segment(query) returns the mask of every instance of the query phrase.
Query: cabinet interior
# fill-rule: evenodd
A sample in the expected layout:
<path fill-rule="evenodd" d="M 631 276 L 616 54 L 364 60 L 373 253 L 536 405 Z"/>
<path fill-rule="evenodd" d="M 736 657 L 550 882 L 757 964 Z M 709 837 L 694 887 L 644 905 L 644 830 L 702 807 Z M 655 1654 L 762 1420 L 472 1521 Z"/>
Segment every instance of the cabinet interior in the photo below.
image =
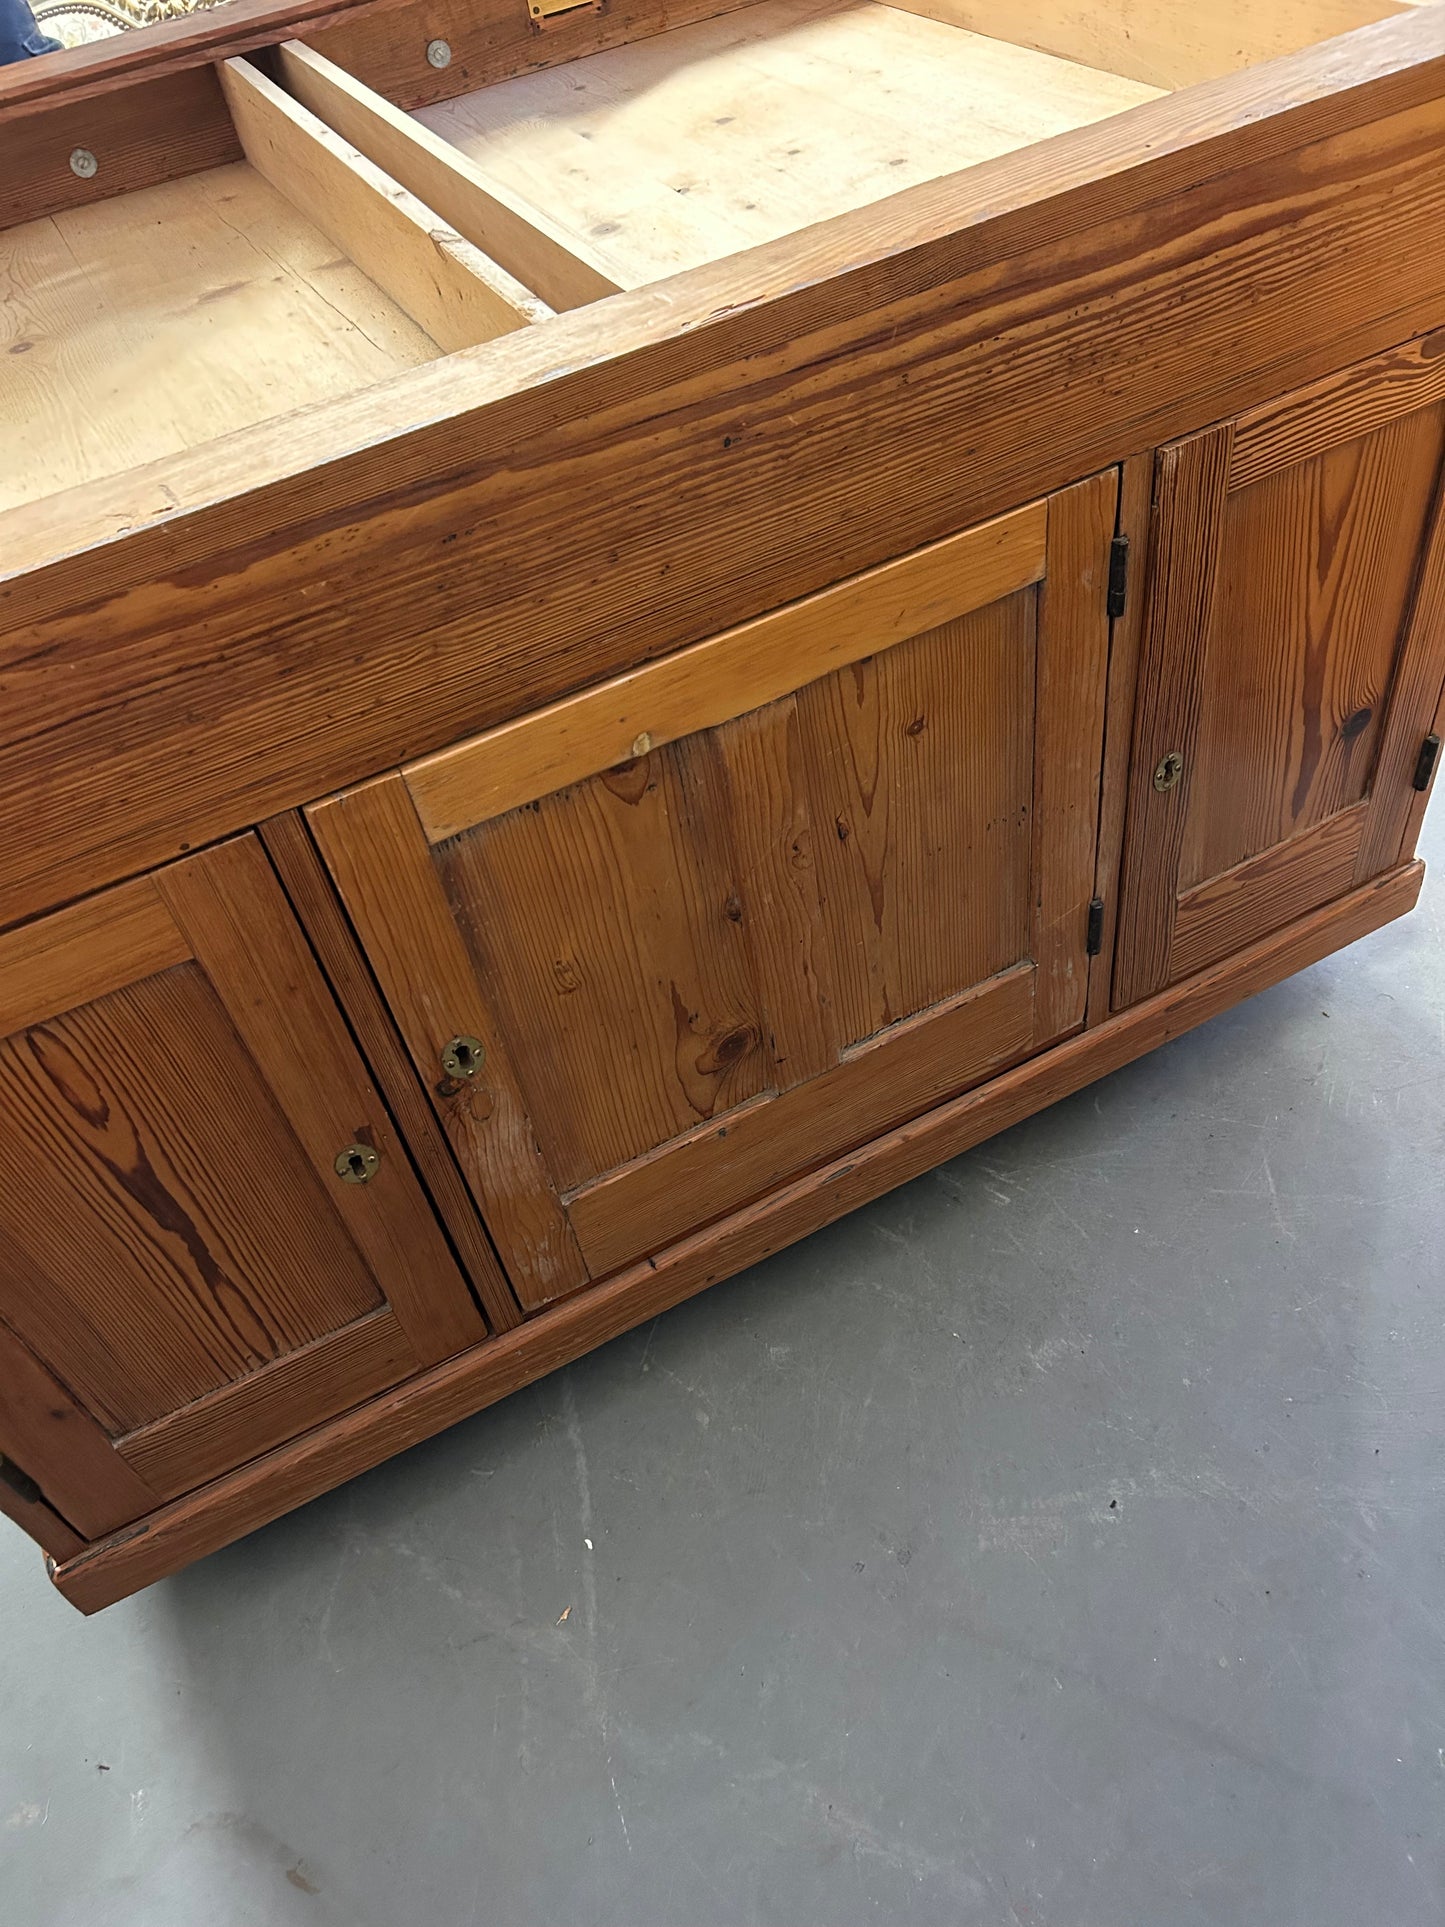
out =
<path fill-rule="evenodd" d="M 1024 13 L 1000 0 L 767 0 L 567 60 L 546 52 L 545 33 L 594 9 L 551 10 L 548 0 L 515 0 L 538 15 L 540 66 L 474 89 L 459 72 L 453 93 L 408 112 L 320 53 L 294 40 L 265 54 L 277 80 L 242 58 L 216 68 L 245 159 L 31 221 L 7 233 L 0 416 L 6 434 L 0 512 L 165 459 L 216 438 L 350 395 L 425 363 L 608 296 L 778 240 L 842 213 L 877 207 L 879 245 L 887 244 L 887 196 L 1134 108 L 1164 93 L 1402 11 L 1392 0 L 1295 0 L 1257 21 L 1247 7 L 1197 11 L 1148 0 L 1085 9 L 1056 0 Z"/>

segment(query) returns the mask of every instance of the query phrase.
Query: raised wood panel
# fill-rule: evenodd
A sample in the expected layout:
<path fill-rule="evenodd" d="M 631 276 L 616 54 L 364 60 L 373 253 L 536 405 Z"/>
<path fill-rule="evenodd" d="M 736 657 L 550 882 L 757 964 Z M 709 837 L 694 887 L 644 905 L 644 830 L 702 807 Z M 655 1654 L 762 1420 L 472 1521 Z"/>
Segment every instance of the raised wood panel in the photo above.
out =
<path fill-rule="evenodd" d="M 0 1039 L 0 1320 L 31 1363 L 11 1361 L 0 1394 L 0 1442 L 70 1524 L 99 1532 L 258 1453 L 424 1365 L 482 1340 L 487 1333 L 257 840 L 248 836 L 8 935 L 0 952 L 0 1006 L 14 1022 Z M 353 1140 L 373 1146 L 381 1160 L 369 1184 L 342 1184 L 332 1161 Z M 50 971 L 52 996 L 37 1002 L 36 979 Z"/>
<path fill-rule="evenodd" d="M 194 966 L 136 983 L 0 1043 L 0 1107 L 6 1120 L 0 1226 L 6 1252 L 3 1308 L 24 1339 L 60 1369 L 89 1408 L 116 1432 L 128 1431 L 237 1379 L 381 1304 L 380 1291 L 331 1210 L 320 1174 L 286 1154 L 287 1122 L 253 1062 L 238 1048 L 228 1012 Z M 266 1209 L 256 1210 L 258 1178 L 265 1183 Z"/>
<path fill-rule="evenodd" d="M 1112 470 L 1051 499 L 939 543 L 456 749 L 309 809 L 318 839 L 524 1304 L 532 1309 L 820 1157 L 1082 1023 L 1088 976 L 1085 942 L 1094 876 L 1109 626 L 1105 590 L 1119 479 Z M 437 1076 L 447 1039 L 471 1033 L 486 1053 L 476 1077 Z M 535 793 L 560 770 L 579 779 Z M 599 770 L 619 745 L 634 753 Z"/>
<path fill-rule="evenodd" d="M 731 857 L 725 786 L 711 740 L 688 738 L 486 824 L 436 851 L 443 887 L 476 951 L 527 1095 L 529 1114 L 558 1188 L 576 1186 L 762 1091 L 770 1081 L 760 1001 L 749 974 L 741 884 Z"/>
<path fill-rule="evenodd" d="M 1424 865 L 1415 863 L 1390 872 L 1222 963 L 1131 1009 L 806 1175 L 590 1291 L 577 1295 L 492 1344 L 461 1355 L 217 1482 L 205 1492 L 164 1507 L 135 1530 L 115 1536 L 69 1561 L 54 1575 L 61 1592 L 82 1611 L 93 1612 L 214 1550 L 598 1346 L 1026 1117 L 1411 909 L 1419 897 Z"/>
<path fill-rule="evenodd" d="M 405 1378 L 417 1363 L 417 1353 L 390 1309 L 383 1307 L 249 1375 L 241 1387 L 227 1386 L 116 1440 L 116 1452 L 162 1499 L 175 1497 Z"/>
<path fill-rule="evenodd" d="M 1440 506 L 1445 454 L 1445 404 L 1435 364 L 1440 337 L 1410 343 L 1159 454 L 1146 642 L 1138 703 L 1115 990 L 1116 1005 L 1197 969 L 1399 861 L 1414 814 L 1412 772 L 1445 676 Z M 1183 773 L 1171 788 L 1150 780 L 1160 757 L 1179 753 Z"/>
<path fill-rule="evenodd" d="M 1200 721 L 1185 804 L 1188 818 L 1177 878 L 1182 891 L 1267 850 L 1361 800 L 1370 789 L 1389 692 L 1445 441 L 1445 402 L 1396 417 L 1361 437 L 1335 444 L 1231 493 L 1220 534 L 1221 554 L 1201 682 Z"/>
<path fill-rule="evenodd" d="M 1243 947 L 1261 931 L 1294 920 L 1348 890 L 1352 885 L 1369 806 L 1360 804 L 1337 813 L 1180 894 L 1176 907 L 1170 956 L 1171 981 L 1190 975 Z"/>
<path fill-rule="evenodd" d="M 845 1050 L 836 1065 L 805 1082 L 733 1112 L 725 1122 L 704 1127 L 569 1198 L 569 1213 L 589 1265 L 598 1277 L 616 1269 L 643 1249 L 661 1246 L 784 1180 L 1028 1054 L 1034 1046 L 1036 969 L 1027 962 Z"/>

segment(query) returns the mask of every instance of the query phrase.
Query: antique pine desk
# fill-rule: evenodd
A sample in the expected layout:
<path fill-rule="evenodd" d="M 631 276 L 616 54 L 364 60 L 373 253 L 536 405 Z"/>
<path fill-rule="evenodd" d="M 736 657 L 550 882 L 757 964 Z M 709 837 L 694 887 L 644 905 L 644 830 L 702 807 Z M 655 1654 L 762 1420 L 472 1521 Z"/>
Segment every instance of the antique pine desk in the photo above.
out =
<path fill-rule="evenodd" d="M 905 0 L 602 0 L 368 0 L 352 5 L 239 3 L 0 73 L 0 1506 L 44 1547 L 63 1593 L 88 1612 L 221 1545 L 1410 909 L 1445 682 L 1445 9 L 1372 0 Z"/>

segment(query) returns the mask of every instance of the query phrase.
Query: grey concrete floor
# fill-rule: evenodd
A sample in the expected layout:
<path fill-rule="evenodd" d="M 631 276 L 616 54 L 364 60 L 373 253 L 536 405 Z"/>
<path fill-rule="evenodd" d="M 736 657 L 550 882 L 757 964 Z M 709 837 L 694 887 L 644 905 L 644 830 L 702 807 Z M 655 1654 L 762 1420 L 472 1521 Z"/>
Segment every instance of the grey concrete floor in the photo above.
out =
<path fill-rule="evenodd" d="M 85 1623 L 51 1592 L 26 1541 L 0 1538 L 0 1917 L 8 1927 L 728 1927 L 886 1922 L 1071 1927 L 1435 1927 L 1445 1915 L 1444 1343 L 1445 883 L 1435 880 L 1416 915 L 172 1581 Z M 1445 814 L 1429 834 L 1445 875 Z"/>

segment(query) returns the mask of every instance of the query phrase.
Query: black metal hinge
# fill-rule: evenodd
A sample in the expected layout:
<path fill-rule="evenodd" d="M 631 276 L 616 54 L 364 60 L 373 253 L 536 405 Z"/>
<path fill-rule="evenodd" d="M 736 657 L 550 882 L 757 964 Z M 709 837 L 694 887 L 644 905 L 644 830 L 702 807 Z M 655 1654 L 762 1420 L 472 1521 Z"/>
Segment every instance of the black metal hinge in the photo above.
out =
<path fill-rule="evenodd" d="M 1127 598 L 1130 548 L 1129 537 L 1120 535 L 1113 538 L 1110 551 L 1106 605 L 1107 613 L 1110 618 L 1121 617 L 1125 610 Z"/>
<path fill-rule="evenodd" d="M 1102 898 L 1094 898 L 1089 905 L 1086 938 L 1086 955 L 1091 957 L 1100 953 L 1102 946 L 1105 904 Z"/>
<path fill-rule="evenodd" d="M 23 1502 L 31 1504 L 44 1504 L 44 1496 L 39 1485 L 10 1460 L 0 1455 L 0 1481 Z"/>
<path fill-rule="evenodd" d="M 1413 788 L 1418 792 L 1424 792 L 1429 788 L 1439 755 L 1441 740 L 1439 736 L 1432 733 L 1424 739 L 1413 777 Z"/>

